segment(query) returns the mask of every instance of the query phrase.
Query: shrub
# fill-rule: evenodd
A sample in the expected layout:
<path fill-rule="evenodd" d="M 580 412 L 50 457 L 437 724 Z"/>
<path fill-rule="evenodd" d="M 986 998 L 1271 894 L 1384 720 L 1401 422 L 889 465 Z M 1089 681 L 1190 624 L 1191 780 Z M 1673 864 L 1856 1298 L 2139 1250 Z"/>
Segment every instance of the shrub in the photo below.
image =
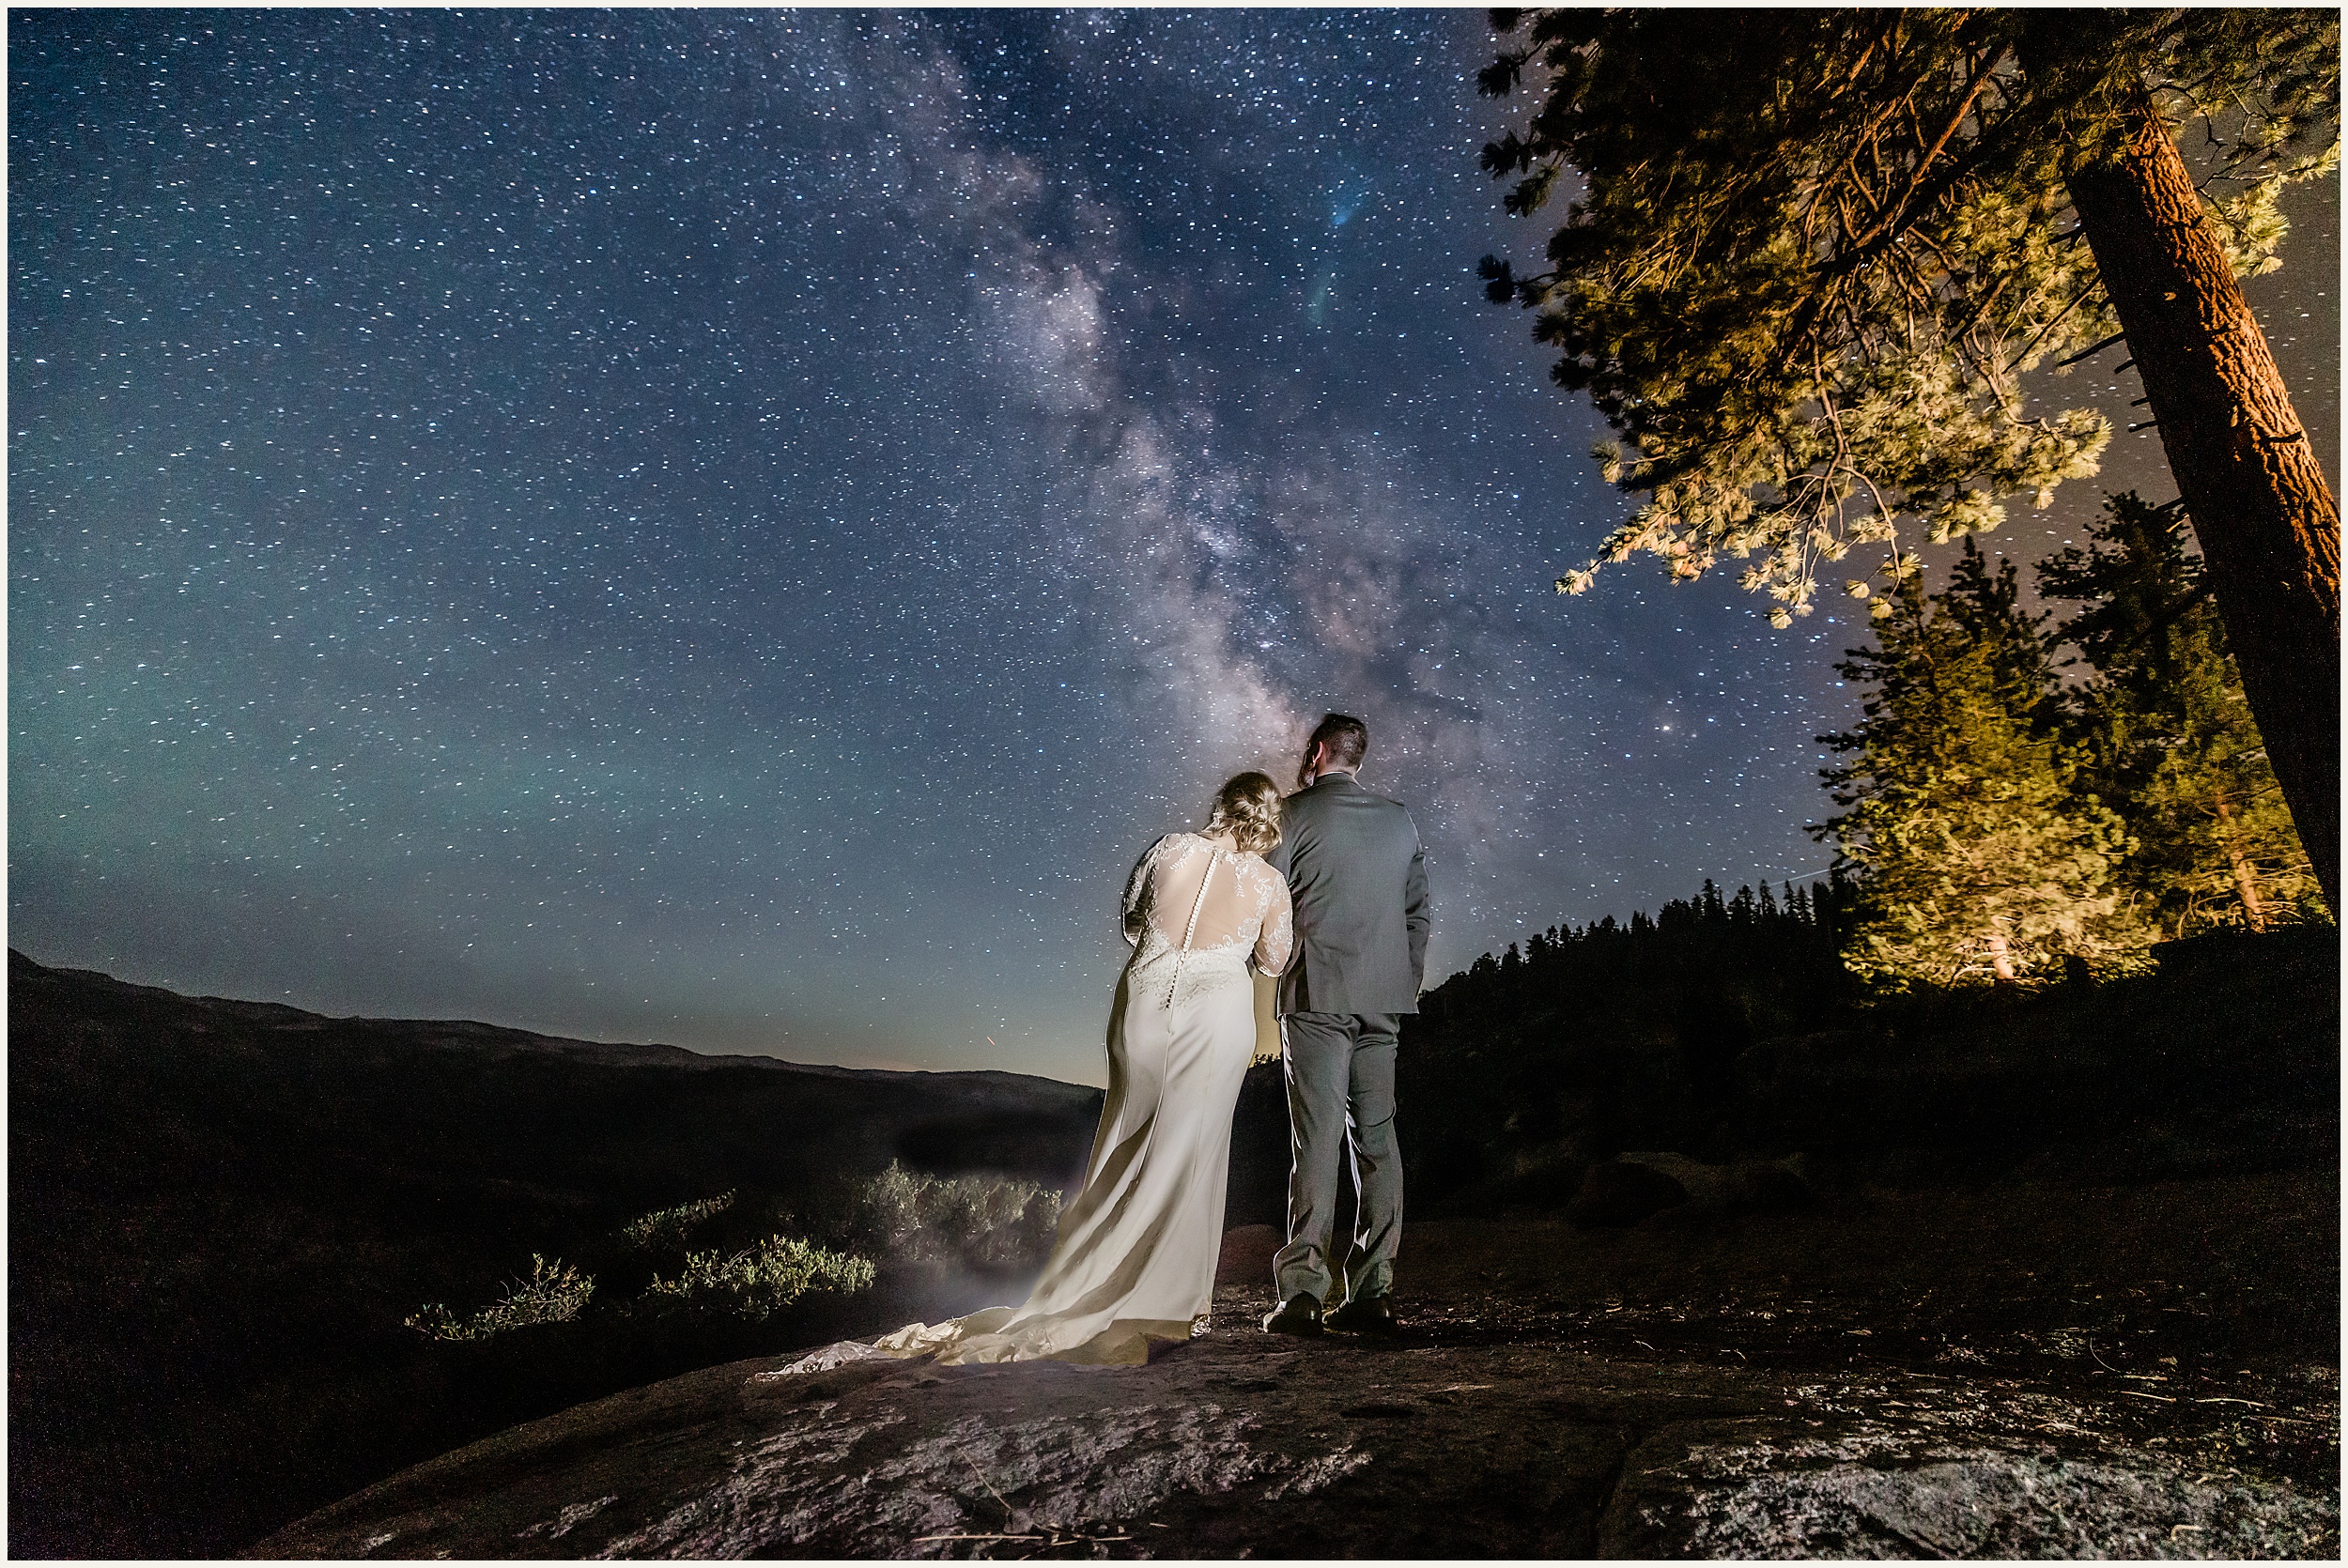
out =
<path fill-rule="evenodd" d="M 1058 1191 L 1001 1176 L 940 1177 L 916 1174 L 895 1163 L 864 1182 L 842 1179 L 816 1198 L 813 1216 L 795 1219 L 771 1199 L 728 1191 L 642 1215 L 613 1233 L 589 1259 L 606 1269 L 622 1295 L 592 1316 L 614 1331 L 628 1318 L 644 1323 L 682 1312 L 712 1324 L 719 1317 L 760 1322 L 812 1293 L 854 1294 L 875 1283 L 875 1259 L 989 1269 L 1030 1268 L 1043 1261 L 1055 1240 L 1062 1196 Z M 595 1289 L 595 1275 L 533 1255 L 533 1278 L 514 1284 L 502 1300 L 462 1318 L 439 1302 L 426 1304 L 405 1322 L 436 1341 L 480 1341 L 524 1324 L 567 1322 L 579 1318 Z M 711 1244 L 697 1252 L 685 1245 L 697 1231 Z M 774 1233 L 737 1250 L 729 1250 L 769 1226 Z M 630 1294 L 648 1270 L 651 1275 L 641 1295 Z M 659 1270 L 679 1260 L 683 1266 L 666 1278 Z M 809 1239 L 782 1234 L 786 1226 Z"/>
<path fill-rule="evenodd" d="M 457 1319 L 442 1303 L 429 1303 L 405 1320 L 407 1326 L 435 1339 L 450 1341 L 486 1340 L 500 1332 L 532 1324 L 567 1322 L 578 1316 L 595 1292 L 595 1279 L 556 1259 L 551 1263 L 533 1253 L 532 1280 L 513 1283 L 503 1299 L 464 1319 Z"/>
<path fill-rule="evenodd" d="M 732 1191 L 645 1215 L 622 1227 L 621 1237 L 634 1247 L 680 1246 L 692 1228 L 733 1207 L 736 1192 Z"/>
<path fill-rule="evenodd" d="M 855 1241 L 899 1262 L 955 1262 L 983 1268 L 1017 1267 L 1042 1262 L 1055 1239 L 1062 1195 L 1054 1190 L 1005 1177 L 944 1178 L 912 1174 L 894 1161 L 886 1171 L 855 1190 L 843 1232 Z"/>
<path fill-rule="evenodd" d="M 876 1274 L 873 1264 L 863 1257 L 833 1252 L 814 1244 L 779 1235 L 723 1258 L 715 1251 L 687 1253 L 683 1270 L 675 1280 L 654 1279 L 644 1299 L 718 1307 L 738 1315 L 760 1320 L 813 1289 L 849 1294 L 871 1286 Z"/>

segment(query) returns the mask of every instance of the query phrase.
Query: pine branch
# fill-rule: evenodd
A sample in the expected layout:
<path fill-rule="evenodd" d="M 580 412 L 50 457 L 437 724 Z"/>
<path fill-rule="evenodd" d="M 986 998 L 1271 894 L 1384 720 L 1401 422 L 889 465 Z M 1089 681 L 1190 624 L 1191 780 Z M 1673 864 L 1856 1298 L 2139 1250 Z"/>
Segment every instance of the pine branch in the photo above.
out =
<path fill-rule="evenodd" d="M 2083 361 L 2125 340 L 2125 332 L 2115 332 L 2086 348 L 2058 362 L 2053 368 L 2066 368 Z M 2132 360 L 2116 368 L 2126 368 Z"/>

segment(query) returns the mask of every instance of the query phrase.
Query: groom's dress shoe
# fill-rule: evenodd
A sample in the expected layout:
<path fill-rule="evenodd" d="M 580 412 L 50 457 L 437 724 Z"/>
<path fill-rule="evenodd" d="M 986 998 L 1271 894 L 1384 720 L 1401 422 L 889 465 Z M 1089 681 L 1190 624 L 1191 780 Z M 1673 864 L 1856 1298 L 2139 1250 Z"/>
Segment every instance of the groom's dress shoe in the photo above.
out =
<path fill-rule="evenodd" d="M 1339 1332 L 1386 1337 L 1397 1336 L 1400 1331 L 1387 1297 L 1382 1295 L 1370 1298 L 1350 1299 L 1328 1315 L 1325 1321 L 1326 1329 Z"/>
<path fill-rule="evenodd" d="M 1299 1293 L 1264 1318 L 1262 1326 L 1265 1331 L 1312 1337 L 1324 1333 L 1320 1303 L 1312 1295 Z"/>

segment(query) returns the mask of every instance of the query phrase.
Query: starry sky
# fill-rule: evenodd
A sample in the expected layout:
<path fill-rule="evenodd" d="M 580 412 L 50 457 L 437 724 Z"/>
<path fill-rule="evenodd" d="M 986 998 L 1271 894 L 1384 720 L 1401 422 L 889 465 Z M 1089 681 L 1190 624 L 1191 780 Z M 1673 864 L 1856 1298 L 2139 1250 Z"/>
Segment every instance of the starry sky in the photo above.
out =
<path fill-rule="evenodd" d="M 1726 576 L 1676 589 L 1633 562 L 1571 601 L 1550 588 L 1628 509 L 1587 461 L 1597 416 L 1552 389 L 1522 315 L 1482 303 L 1475 258 L 1535 253 L 1546 230 L 1507 221 L 1474 157 L 1503 118 L 1471 85 L 1490 49 L 1480 12 L 171 12 L 46 10 L 8 20 L 8 939 L 37 959 L 194 992 L 865 1066 L 1008 1068 L 1097 1084 L 1123 874 L 1157 835 L 1198 823 L 1213 785 L 1244 766 L 1289 778 L 1309 724 L 1334 707 L 1369 723 L 1368 784 L 1411 805 L 1427 842 L 1435 916 L 1429 982 L 1537 928 L 1652 907 L 1698 886 L 1820 873 L 1817 734 L 1854 715 L 1831 667 L 1860 633 L 1841 607 L 1776 634 Z M 2252 286 L 2329 472 L 2338 458 L 2337 186 L 2294 195 L 2286 271 Z M 2105 485 L 2084 481 L 1995 541 L 2029 560 L 2076 534 Z M 2112 408 L 2141 393 L 2112 353 L 2041 395 Z M 2150 433 L 2115 441 L 2108 484 L 2173 494 Z"/>

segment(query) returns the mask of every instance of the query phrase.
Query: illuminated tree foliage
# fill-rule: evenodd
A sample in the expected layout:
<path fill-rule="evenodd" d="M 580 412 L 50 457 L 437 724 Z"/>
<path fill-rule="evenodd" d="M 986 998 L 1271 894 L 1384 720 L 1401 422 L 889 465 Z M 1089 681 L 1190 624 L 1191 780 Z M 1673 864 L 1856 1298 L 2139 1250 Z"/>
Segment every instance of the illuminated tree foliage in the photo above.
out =
<path fill-rule="evenodd" d="M 2061 482 L 2095 472 L 2109 423 L 2088 407 L 2032 416 L 2020 379 L 2036 366 L 2073 362 L 2124 337 L 2191 512 L 2250 697 L 2327 890 L 2338 860 L 2338 512 L 2235 279 L 2275 267 L 2282 184 L 2337 167 L 2338 11 L 1946 9 L 1561 10 L 1493 13 L 1508 47 L 1478 80 L 1496 98 L 1530 88 L 1531 113 L 1482 154 L 1519 216 L 1570 195 L 1538 273 L 1484 258 L 1489 296 L 1533 309 L 1560 386 L 1587 392 L 1623 438 L 1598 453 L 1609 480 L 1648 499 L 1601 546 L 1605 561 L 1646 551 L 1689 579 L 1731 558 L 1785 626 L 1831 582 L 1862 599 L 1881 586 L 1862 565 L 1837 566 L 1857 547 L 1895 585 L 1918 569 L 1910 544 L 1995 529 L 2016 494 L 2044 506 Z M 1585 591 L 1600 566 L 1596 560 L 1558 579 L 1561 592 Z M 2206 177 L 2189 176 L 2175 141 L 2191 133 Z"/>
<path fill-rule="evenodd" d="M 2082 754 L 2063 737 L 2039 621 L 2019 609 L 2016 572 L 2010 561 L 1992 571 L 1969 537 L 1946 592 L 1927 597 L 1914 579 L 1905 582 L 1877 623 L 1878 647 L 1855 651 L 1838 670 L 1874 687 L 1854 731 L 1820 738 L 1851 760 L 1824 772 L 1844 814 L 1816 829 L 1863 871 L 1860 911 L 1844 959 L 1863 978 L 1891 986 L 2020 979 L 2060 971 L 2066 958 L 2111 964 L 2142 950 L 2150 935 L 2129 906 L 2120 867 L 2132 846 L 2120 817 L 2077 785 Z"/>
<path fill-rule="evenodd" d="M 2073 695 L 2074 730 L 2086 747 L 2089 788 L 2121 810 L 2137 846 L 2121 869 L 2129 890 L 2172 937 L 2223 923 L 2257 929 L 2319 914 L 2315 881 L 2245 699 L 2200 561 L 2186 550 L 2188 527 L 2180 503 L 2153 508 L 2132 492 L 2111 498 L 2088 546 L 2064 550 L 2037 568 L 2041 596 L 2085 605 L 2058 628 L 2057 639 L 2077 646 L 2093 677 Z"/>

